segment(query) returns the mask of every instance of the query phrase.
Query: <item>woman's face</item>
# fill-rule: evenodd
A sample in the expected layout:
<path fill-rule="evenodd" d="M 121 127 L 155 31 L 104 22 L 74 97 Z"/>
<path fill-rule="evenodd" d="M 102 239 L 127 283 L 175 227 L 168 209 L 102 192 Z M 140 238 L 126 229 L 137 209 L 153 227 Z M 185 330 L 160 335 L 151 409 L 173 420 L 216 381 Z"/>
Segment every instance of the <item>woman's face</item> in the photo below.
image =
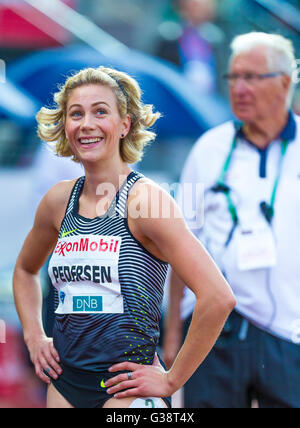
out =
<path fill-rule="evenodd" d="M 119 113 L 116 96 L 112 89 L 107 86 L 96 84 L 91 84 L 78 87 L 72 91 L 67 102 L 66 113 L 65 133 L 74 154 L 83 164 L 86 162 L 96 162 L 100 160 L 108 160 L 116 157 L 120 158 L 119 144 L 122 134 L 127 135 L 130 128 L 130 120 L 128 114 L 125 120 L 121 118 Z"/>

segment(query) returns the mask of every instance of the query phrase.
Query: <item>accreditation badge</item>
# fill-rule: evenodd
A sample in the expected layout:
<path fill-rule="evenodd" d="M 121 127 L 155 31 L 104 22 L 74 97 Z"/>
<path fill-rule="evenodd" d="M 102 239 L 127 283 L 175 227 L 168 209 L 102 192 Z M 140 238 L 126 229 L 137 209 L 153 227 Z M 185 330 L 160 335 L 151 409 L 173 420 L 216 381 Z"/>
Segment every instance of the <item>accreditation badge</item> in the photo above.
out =
<path fill-rule="evenodd" d="M 248 228 L 241 228 L 237 233 L 237 257 L 238 269 L 242 271 L 274 267 L 277 262 L 277 254 L 275 241 L 273 233 L 269 225 L 267 224 L 261 224 Z"/>

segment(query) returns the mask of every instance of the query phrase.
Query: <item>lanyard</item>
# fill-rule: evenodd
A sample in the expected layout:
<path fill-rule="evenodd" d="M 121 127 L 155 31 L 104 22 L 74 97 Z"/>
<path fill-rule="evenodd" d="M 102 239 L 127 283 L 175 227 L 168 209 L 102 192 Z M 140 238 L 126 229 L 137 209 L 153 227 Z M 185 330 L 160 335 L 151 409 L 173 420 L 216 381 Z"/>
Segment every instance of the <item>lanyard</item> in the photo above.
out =
<path fill-rule="evenodd" d="M 230 233 L 226 242 L 225 246 L 227 246 L 231 240 L 235 229 L 239 221 L 237 211 L 235 206 L 230 195 L 231 188 L 225 183 L 227 173 L 233 156 L 234 151 L 237 145 L 237 134 L 233 140 L 230 151 L 226 159 L 216 186 L 211 189 L 215 192 L 221 192 L 225 194 L 227 200 L 228 208 L 230 214 L 232 218 L 233 223 L 233 227 Z M 270 204 L 264 201 L 260 203 L 260 207 L 263 215 L 268 223 L 271 223 L 274 215 L 274 208 L 276 195 L 278 186 L 280 179 L 282 168 L 284 158 L 287 150 L 288 144 L 288 140 L 282 140 L 281 149 L 281 157 L 279 166 L 272 192 L 271 197 Z"/>

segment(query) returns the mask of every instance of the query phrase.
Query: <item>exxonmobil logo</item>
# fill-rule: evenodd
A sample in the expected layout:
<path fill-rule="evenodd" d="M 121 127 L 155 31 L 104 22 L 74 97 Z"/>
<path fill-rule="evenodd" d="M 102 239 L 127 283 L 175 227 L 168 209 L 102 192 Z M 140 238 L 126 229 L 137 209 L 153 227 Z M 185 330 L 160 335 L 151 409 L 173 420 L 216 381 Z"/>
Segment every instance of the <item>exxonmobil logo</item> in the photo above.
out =
<path fill-rule="evenodd" d="M 118 253 L 120 248 L 121 238 L 115 237 L 91 236 L 93 237 L 85 237 L 80 238 L 76 237 L 74 241 L 71 237 L 69 240 L 59 240 L 54 251 L 54 254 L 64 257 L 69 254 L 82 254 L 91 253 L 89 254 L 98 253 L 105 253 L 114 254 Z"/>

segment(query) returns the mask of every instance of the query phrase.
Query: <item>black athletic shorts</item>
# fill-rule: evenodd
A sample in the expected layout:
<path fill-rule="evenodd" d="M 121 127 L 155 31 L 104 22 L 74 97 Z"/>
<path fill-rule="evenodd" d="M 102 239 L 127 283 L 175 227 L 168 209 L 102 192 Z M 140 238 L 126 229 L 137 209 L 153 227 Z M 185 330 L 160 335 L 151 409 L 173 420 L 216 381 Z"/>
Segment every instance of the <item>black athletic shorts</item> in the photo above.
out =
<path fill-rule="evenodd" d="M 104 384 L 107 380 L 121 373 L 125 373 L 124 371 L 115 373 L 105 372 L 92 372 L 79 370 L 60 364 L 63 371 L 62 375 L 59 376 L 57 380 L 50 378 L 53 385 L 68 402 L 75 408 L 102 408 L 106 401 L 114 397 L 107 393 L 107 389 Z M 169 408 L 171 408 L 171 397 L 164 397 L 162 398 Z"/>

